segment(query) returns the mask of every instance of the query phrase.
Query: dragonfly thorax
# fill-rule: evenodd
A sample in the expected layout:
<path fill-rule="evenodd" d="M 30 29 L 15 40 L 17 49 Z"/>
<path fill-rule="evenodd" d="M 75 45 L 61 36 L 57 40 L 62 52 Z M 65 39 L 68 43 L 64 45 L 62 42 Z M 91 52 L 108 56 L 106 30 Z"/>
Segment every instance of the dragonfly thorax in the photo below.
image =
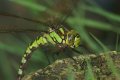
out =
<path fill-rule="evenodd" d="M 53 44 L 53 45 L 57 45 L 59 47 L 67 47 L 65 46 L 69 47 L 74 48 L 79 46 L 80 44 L 80 37 L 78 33 L 76 31 L 72 30 L 67 30 L 62 27 L 58 28 L 60 29 L 55 29 L 49 28 L 49 34 L 45 34 L 44 37 L 46 37 L 47 41 Z"/>

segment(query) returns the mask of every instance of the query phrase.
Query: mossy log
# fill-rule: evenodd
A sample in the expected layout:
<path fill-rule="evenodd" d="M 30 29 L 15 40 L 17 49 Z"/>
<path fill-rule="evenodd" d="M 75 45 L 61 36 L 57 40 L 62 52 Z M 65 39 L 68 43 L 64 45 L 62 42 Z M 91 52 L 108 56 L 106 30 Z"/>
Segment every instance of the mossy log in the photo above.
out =
<path fill-rule="evenodd" d="M 69 58 L 66 58 L 61 60 L 57 60 L 52 64 L 47 66 L 46 68 L 40 69 L 35 72 L 29 73 L 31 74 L 25 75 L 25 77 L 21 80 L 69 80 L 68 78 L 70 77 L 75 79 L 73 80 L 85 80 L 87 71 L 88 69 L 87 65 L 88 65 L 87 63 L 88 61 L 91 66 L 91 73 L 89 74 L 93 74 L 94 78 L 94 80 L 120 80 L 119 73 L 116 72 L 120 72 L 120 54 L 115 51 L 111 51 L 106 53 L 101 53 L 98 55 L 92 54 L 86 55 L 82 55 L 73 57 L 73 59 Z M 90 78 L 89 80 L 91 80 Z"/>

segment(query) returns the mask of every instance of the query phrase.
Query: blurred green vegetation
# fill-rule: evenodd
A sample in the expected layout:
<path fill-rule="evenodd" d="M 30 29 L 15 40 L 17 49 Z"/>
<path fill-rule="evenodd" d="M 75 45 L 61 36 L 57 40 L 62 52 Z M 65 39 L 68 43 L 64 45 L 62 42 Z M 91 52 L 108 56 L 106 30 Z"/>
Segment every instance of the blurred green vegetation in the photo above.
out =
<path fill-rule="evenodd" d="M 29 18 L 33 18 L 36 19 L 40 18 L 40 22 L 43 19 L 44 24 L 46 21 L 46 24 L 53 23 L 52 25 L 54 25 L 54 21 L 57 21 L 55 20 L 60 19 L 58 24 L 59 24 L 63 21 L 60 20 L 64 20 L 65 25 L 66 24 L 77 31 L 80 34 L 81 38 L 81 40 L 86 44 L 82 44 L 88 46 L 88 49 L 92 50 L 97 53 L 102 52 L 106 52 L 112 50 L 114 50 L 119 51 L 120 49 L 119 43 L 120 25 L 120 15 L 110 12 L 102 8 L 95 3 L 90 0 L 80 1 L 79 0 L 74 2 L 76 5 L 67 8 L 71 8 L 73 9 L 71 10 L 68 9 L 68 13 L 66 12 L 65 14 L 64 9 L 63 9 L 63 13 L 61 8 L 61 7 L 58 7 L 55 8 L 55 6 L 60 5 L 62 6 L 62 0 L 55 0 L 57 1 L 51 0 L 47 1 L 47 0 L 44 1 L 44 0 L 39 1 L 35 0 L 10 0 L 5 2 L 7 3 L 7 2 L 11 3 L 12 6 L 17 7 L 16 9 L 20 9 L 21 14 L 24 14 L 24 10 L 26 12 L 24 16 Z M 15 80 L 16 78 L 18 67 L 22 56 L 26 48 L 30 43 L 32 41 L 35 39 L 36 35 L 35 33 L 25 33 L 21 32 L 23 33 L 1 33 L 0 36 L 0 49 L 1 53 L 0 58 L 0 70 L 1 70 L 0 74 L 1 80 Z M 27 73 L 34 71 L 40 68 L 42 68 L 48 65 L 48 61 L 47 61 L 46 57 L 42 51 L 42 50 L 39 49 L 35 51 L 34 54 L 29 62 L 26 70 L 24 71 Z M 88 68 L 87 66 L 88 70 L 86 76 L 86 80 L 96 80 L 93 75 L 89 61 L 87 62 Z M 108 55 L 108 65 L 111 65 L 110 68 L 115 75 L 116 76 L 118 77 L 118 73 L 116 70 L 114 65 L 112 61 Z M 35 27 L 34 25 L 33 27 L 27 26 L 30 24 L 26 25 L 25 29 L 32 28 L 43 30 L 43 28 L 47 29 L 49 26 L 46 27 L 46 26 L 39 24 Z M 68 4 L 69 6 L 69 2 L 72 0 L 64 0 L 67 1 L 63 4 Z M 53 21 L 48 21 L 52 18 L 50 16 L 55 16 L 53 17 L 52 17 Z M 74 80 L 73 75 L 72 77 L 73 79 L 71 79 L 67 78 L 70 80 Z M 22 24 L 18 26 L 24 25 L 25 24 L 20 23 Z M 61 11 L 60 12 L 59 8 L 61 9 Z M 64 16 L 68 16 L 67 18 Z M 0 23 L 2 24 L 2 20 Z M 17 29 L 21 28 L 23 27 L 20 27 Z M 64 8 L 64 6 L 62 7 L 62 8 Z M 9 26 L 8 30 L 10 28 Z M 91 79 L 88 78 L 91 77 Z M 67 15 L 70 14 L 69 16 Z M 6 23 L 7 25 L 7 20 Z M 72 74 L 68 75 L 69 76 Z M 21 7 L 22 5 L 22 9 Z M 64 19 L 65 17 L 65 21 Z"/>

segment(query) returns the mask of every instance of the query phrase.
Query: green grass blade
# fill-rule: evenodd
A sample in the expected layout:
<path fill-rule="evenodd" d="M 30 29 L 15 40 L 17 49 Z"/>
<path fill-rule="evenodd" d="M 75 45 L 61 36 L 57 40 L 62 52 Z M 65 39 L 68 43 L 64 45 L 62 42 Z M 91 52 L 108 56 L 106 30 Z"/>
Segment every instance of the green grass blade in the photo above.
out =
<path fill-rule="evenodd" d="M 119 43 L 119 34 L 117 33 L 116 39 L 115 50 L 118 51 Z"/>
<path fill-rule="evenodd" d="M 11 1 L 19 4 L 27 7 L 34 10 L 39 11 L 45 11 L 47 8 L 44 6 L 38 4 L 33 1 L 27 0 L 9 0 Z"/>
<path fill-rule="evenodd" d="M 9 0 L 11 1 L 24 6 L 31 10 L 32 14 L 34 9 L 35 13 L 40 14 L 40 13 L 36 11 L 38 11 L 43 12 L 41 11 L 45 11 L 52 15 L 52 16 L 56 15 L 56 17 L 63 17 L 64 15 L 56 11 L 50 9 L 45 6 L 40 5 L 40 4 L 35 3 L 35 1 L 33 0 L 32 1 L 26 0 Z"/>
<path fill-rule="evenodd" d="M 102 47 L 104 51 L 110 51 L 104 44 L 91 33 L 90 34 L 95 41 Z"/>
<path fill-rule="evenodd" d="M 90 19 L 86 19 L 77 17 L 75 18 L 68 18 L 68 23 L 75 25 L 78 24 L 76 25 L 81 25 L 81 23 L 85 25 L 86 26 L 82 26 L 84 27 L 89 26 L 87 27 L 94 28 L 106 31 L 110 31 L 115 32 L 119 34 L 120 34 L 120 28 L 119 27 L 115 27 L 110 24 L 98 21 L 97 21 Z"/>
<path fill-rule="evenodd" d="M 85 75 L 85 80 L 96 80 L 96 79 L 92 70 L 92 67 L 89 61 L 87 60 L 86 59 L 87 67 Z"/>
<path fill-rule="evenodd" d="M 67 73 L 68 71 L 68 75 L 67 80 L 75 80 L 75 75 L 73 71 L 71 70 L 73 70 L 73 66 L 69 65 L 68 68 Z"/>
<path fill-rule="evenodd" d="M 120 22 L 120 15 L 117 15 L 106 11 L 99 7 L 93 6 L 89 6 L 86 5 L 82 6 L 83 9 L 96 13 L 101 15 L 111 20 L 114 20 Z"/>
<path fill-rule="evenodd" d="M 14 80 L 14 76 L 10 63 L 8 58 L 7 57 L 7 56 L 4 51 L 0 50 L 1 51 L 0 58 L 0 66 L 1 64 L 0 68 L 3 75 L 4 76 L 4 80 Z"/>

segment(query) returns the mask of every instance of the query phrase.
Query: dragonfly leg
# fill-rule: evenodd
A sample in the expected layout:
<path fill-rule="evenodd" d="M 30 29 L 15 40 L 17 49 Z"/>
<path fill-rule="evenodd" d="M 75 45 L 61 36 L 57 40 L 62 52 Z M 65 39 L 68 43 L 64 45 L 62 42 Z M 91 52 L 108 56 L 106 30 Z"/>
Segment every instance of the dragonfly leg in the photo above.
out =
<path fill-rule="evenodd" d="M 65 54 L 65 55 L 72 59 L 74 62 L 77 62 L 76 59 L 74 59 L 72 55 L 68 53 Z"/>
<path fill-rule="evenodd" d="M 51 62 L 48 55 L 46 53 L 45 55 L 48 62 L 48 65 L 52 63 Z"/>
<path fill-rule="evenodd" d="M 55 62 L 56 58 L 57 60 L 60 52 L 58 51 L 56 52 L 54 52 L 52 56 L 52 57 L 54 60 Z"/>
<path fill-rule="evenodd" d="M 81 50 L 85 51 L 83 52 L 89 54 L 90 53 L 94 53 L 96 52 L 88 47 L 88 46 L 80 44 L 82 45 L 78 46 L 83 49 Z"/>
<path fill-rule="evenodd" d="M 81 52 L 73 48 L 72 50 L 77 53 L 80 54 L 81 54 Z"/>

